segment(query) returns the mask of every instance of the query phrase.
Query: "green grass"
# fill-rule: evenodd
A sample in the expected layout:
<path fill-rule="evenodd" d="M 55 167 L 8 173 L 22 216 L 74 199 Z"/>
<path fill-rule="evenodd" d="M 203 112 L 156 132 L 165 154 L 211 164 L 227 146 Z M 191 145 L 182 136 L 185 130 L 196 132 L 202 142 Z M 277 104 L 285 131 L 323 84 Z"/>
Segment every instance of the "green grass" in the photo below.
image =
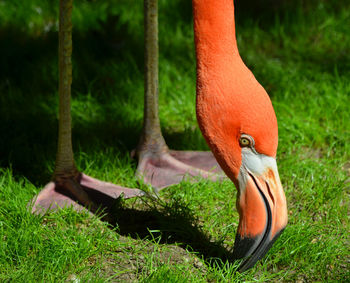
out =
<path fill-rule="evenodd" d="M 234 273 L 238 263 L 229 260 L 238 220 L 235 204 L 236 190 L 231 182 L 217 183 L 202 181 L 196 184 L 183 183 L 162 192 L 159 199 L 133 199 L 116 204 L 117 227 L 112 229 L 95 217 L 66 210 L 41 217 L 29 214 L 26 203 L 49 181 L 54 166 L 57 132 L 57 19 L 58 1 L 29 0 L 25 1 L 0 1 L 0 168 L 0 281 L 28 282 L 37 281 L 81 281 L 104 282 L 108 281 L 174 282 L 306 281 L 349 282 L 350 258 L 349 222 L 350 126 L 350 4 L 346 1 L 248 1 L 239 1 L 236 5 L 238 43 L 242 57 L 271 96 L 279 123 L 278 167 L 288 202 L 289 225 L 267 255 L 251 270 L 243 274 Z M 142 125 L 143 93 L 143 34 L 142 1 L 76 1 L 73 13 L 74 33 L 74 73 L 72 102 L 74 151 L 78 167 L 91 176 L 131 187 L 139 186 L 133 176 L 137 164 L 129 156 L 129 152 L 136 146 Z M 162 128 L 168 144 L 174 149 L 208 149 L 198 129 L 195 117 L 195 63 L 190 1 L 160 1 L 160 112 Z"/>

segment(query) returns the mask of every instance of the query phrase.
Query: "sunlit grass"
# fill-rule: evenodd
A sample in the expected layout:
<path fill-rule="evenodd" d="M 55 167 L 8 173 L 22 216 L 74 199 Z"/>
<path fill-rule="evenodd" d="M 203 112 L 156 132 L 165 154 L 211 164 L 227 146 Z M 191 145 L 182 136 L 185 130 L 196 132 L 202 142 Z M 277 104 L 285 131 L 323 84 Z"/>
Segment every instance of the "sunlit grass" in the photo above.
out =
<path fill-rule="evenodd" d="M 57 131 L 57 21 L 58 1 L 24 1 L 0 1 L 0 132 L 0 277 L 0 281 L 29 282 L 33 281 L 154 282 L 175 282 L 308 281 L 348 281 L 350 265 L 349 234 L 350 114 L 350 48 L 349 3 L 345 1 L 311 1 L 294 3 L 266 0 L 268 6 L 262 7 L 259 0 L 247 7 L 242 1 L 236 5 L 238 42 L 241 55 L 271 97 L 279 123 L 278 167 L 288 202 L 289 224 L 267 255 L 251 270 L 243 274 L 236 273 L 237 263 L 229 260 L 239 218 L 235 207 L 236 191 L 232 182 L 215 183 L 204 181 L 194 184 L 184 182 L 161 193 L 159 199 L 147 198 L 123 201 L 114 207 L 118 225 L 113 229 L 89 214 L 78 214 L 68 209 L 44 217 L 34 216 L 28 212 L 27 203 L 49 180 L 54 167 Z M 134 177 L 136 164 L 128 154 L 137 144 L 142 125 L 143 105 L 143 37 L 142 1 L 77 1 L 73 12 L 74 34 L 72 107 L 74 148 L 77 167 L 86 173 L 97 178 L 130 187 L 139 187 Z M 161 125 L 168 144 L 175 149 L 208 149 L 199 131 L 195 117 L 195 63 L 190 1 L 160 1 L 160 109 Z"/>

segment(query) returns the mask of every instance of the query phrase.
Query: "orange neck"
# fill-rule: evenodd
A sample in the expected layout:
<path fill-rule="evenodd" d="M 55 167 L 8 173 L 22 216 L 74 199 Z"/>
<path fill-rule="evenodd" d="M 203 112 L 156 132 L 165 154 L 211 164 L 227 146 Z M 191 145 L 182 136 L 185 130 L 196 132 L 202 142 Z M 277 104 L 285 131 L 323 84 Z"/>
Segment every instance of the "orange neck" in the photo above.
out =
<path fill-rule="evenodd" d="M 207 142 L 221 166 L 229 177 L 233 180 L 238 176 L 241 160 L 240 148 L 237 141 L 242 133 L 251 135 L 255 140 L 256 150 L 260 153 L 275 157 L 277 146 L 277 123 L 270 99 L 266 92 L 243 62 L 239 54 L 235 34 L 234 11 L 233 0 L 193 0 L 194 27 L 197 65 L 197 95 L 196 102 L 197 117 L 200 128 Z"/>
<path fill-rule="evenodd" d="M 235 140 L 235 137 L 228 138 L 224 137 L 223 127 L 217 123 L 220 119 L 220 115 L 225 112 L 225 105 L 227 101 L 227 94 L 231 92 L 229 88 L 237 83 L 234 81 L 239 78 L 238 67 L 244 65 L 240 58 L 237 46 L 235 33 L 234 12 L 233 0 L 193 0 L 194 29 L 197 65 L 197 119 L 202 132 L 207 142 L 221 166 L 233 181 L 238 174 L 237 169 L 227 167 L 227 162 L 225 162 L 225 153 L 219 147 L 217 140 Z M 235 166 L 239 168 L 240 159 Z M 232 127 L 239 127 L 239 125 L 232 125 Z M 236 97 L 237 103 L 240 97 Z M 233 82 L 231 78 L 235 78 Z"/>
<path fill-rule="evenodd" d="M 233 0 L 193 0 L 194 27 L 195 35 L 195 40 L 197 59 L 200 68 L 201 63 L 207 62 L 207 63 L 216 61 L 216 67 L 219 62 L 223 63 L 228 59 L 232 60 L 233 56 L 239 56 L 236 40 L 235 31 Z"/>

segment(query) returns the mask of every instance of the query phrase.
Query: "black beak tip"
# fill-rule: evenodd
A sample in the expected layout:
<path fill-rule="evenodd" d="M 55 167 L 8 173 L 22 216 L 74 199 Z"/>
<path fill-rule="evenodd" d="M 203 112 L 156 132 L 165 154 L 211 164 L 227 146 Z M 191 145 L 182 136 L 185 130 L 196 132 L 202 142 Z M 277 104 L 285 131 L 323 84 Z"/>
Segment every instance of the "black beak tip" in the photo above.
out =
<path fill-rule="evenodd" d="M 261 259 L 268 251 L 279 236 L 280 236 L 284 229 L 283 229 L 274 236 L 272 240 L 269 240 L 269 237 L 259 236 L 252 238 L 249 237 L 243 238 L 238 234 L 236 236 L 236 240 L 235 240 L 233 257 L 235 260 L 242 259 L 243 260 L 238 269 L 239 272 L 243 272 L 253 267 L 259 259 Z"/>

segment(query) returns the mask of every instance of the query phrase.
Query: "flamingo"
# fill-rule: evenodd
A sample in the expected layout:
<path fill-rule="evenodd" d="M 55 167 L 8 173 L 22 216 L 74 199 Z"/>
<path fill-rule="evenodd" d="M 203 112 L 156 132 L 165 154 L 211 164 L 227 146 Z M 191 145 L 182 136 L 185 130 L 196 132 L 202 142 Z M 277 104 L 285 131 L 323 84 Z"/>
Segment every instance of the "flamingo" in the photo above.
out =
<path fill-rule="evenodd" d="M 34 199 L 32 211 L 38 213 L 44 213 L 49 209 L 55 209 L 59 207 L 72 206 L 79 210 L 89 207 L 91 211 L 96 212 L 101 205 L 107 208 L 113 204 L 114 200 L 122 195 L 126 198 L 141 196 L 145 193 L 139 189 L 127 188 L 98 180 L 78 171 L 74 161 L 71 132 L 71 114 L 70 106 L 72 75 L 71 55 L 72 51 L 72 26 L 71 17 L 73 5 L 73 0 L 60 0 L 59 33 L 59 123 L 58 146 L 55 169 L 52 179 Z M 218 174 L 221 170 L 211 152 L 189 151 L 177 151 L 169 150 L 161 133 L 158 111 L 158 27 L 157 0 L 145 0 L 145 92 L 144 125 L 140 141 L 135 153 L 139 160 L 136 176 L 152 186 L 156 191 L 180 182 L 187 176 L 195 177 L 200 176 L 215 180 L 223 177 Z"/>
<path fill-rule="evenodd" d="M 270 99 L 267 93 L 241 59 L 238 49 L 235 34 L 234 5 L 232 0 L 192 0 L 193 8 L 195 43 L 197 66 L 196 110 L 198 122 L 203 135 L 218 162 L 228 177 L 232 180 L 238 191 L 236 205 L 240 217 L 234 247 L 234 258 L 244 258 L 240 267 L 240 272 L 250 268 L 265 254 L 284 229 L 288 221 L 286 199 L 279 176 L 276 161 L 278 138 L 277 119 Z"/>
<path fill-rule="evenodd" d="M 228 177 L 232 180 L 238 191 L 236 203 L 240 218 L 234 245 L 234 254 L 236 258 L 244 258 L 240 267 L 240 272 L 250 268 L 265 254 L 287 225 L 287 205 L 277 168 L 276 159 L 278 136 L 277 120 L 269 97 L 264 89 L 245 65 L 239 54 L 235 34 L 234 9 L 233 0 L 192 0 L 193 5 L 194 27 L 197 67 L 197 83 L 196 110 L 199 126 L 218 163 Z M 59 62 L 60 78 L 59 87 L 60 103 L 59 138 L 56 165 L 53 181 L 49 183 L 37 197 L 32 210 L 37 211 L 39 207 L 60 206 L 71 204 L 81 208 L 72 198 L 77 200 L 95 212 L 98 208 L 98 197 L 104 196 L 104 201 L 116 198 L 122 193 L 127 197 L 142 196 L 143 192 L 137 189 L 131 189 L 100 181 L 79 172 L 75 168 L 71 141 L 70 108 L 71 60 L 71 18 L 72 0 L 60 0 Z M 154 32 L 156 20 L 154 11 L 147 18 L 151 36 L 146 33 L 146 78 L 151 82 L 146 84 L 149 94 L 145 96 L 145 114 L 143 135 L 137 151 L 140 160 L 138 172 L 158 170 L 153 158 L 167 162 L 164 172 L 170 173 L 165 175 L 159 174 L 161 180 L 153 186 L 162 188 L 178 178 L 167 177 L 174 172 L 168 169 L 175 168 L 175 172 L 208 175 L 208 171 L 195 168 L 191 162 L 187 164 L 176 159 L 176 154 L 169 151 L 161 135 L 157 111 L 157 48 L 151 48 L 147 43 L 155 44 Z M 211 165 L 215 165 L 209 154 L 190 153 L 190 160 L 200 160 L 196 156 L 201 156 Z M 145 0 L 145 9 L 156 6 L 157 0 Z"/>

